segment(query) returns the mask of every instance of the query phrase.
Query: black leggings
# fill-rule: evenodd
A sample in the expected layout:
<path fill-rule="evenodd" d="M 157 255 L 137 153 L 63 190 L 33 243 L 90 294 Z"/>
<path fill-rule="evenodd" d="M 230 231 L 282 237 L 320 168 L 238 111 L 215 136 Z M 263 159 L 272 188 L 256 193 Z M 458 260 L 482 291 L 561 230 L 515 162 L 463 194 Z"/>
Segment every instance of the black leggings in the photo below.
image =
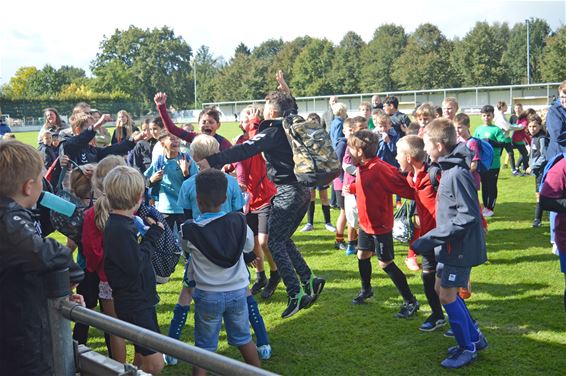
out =
<path fill-rule="evenodd" d="M 513 149 L 514 151 L 513 144 L 511 143 L 505 143 L 505 147 L 504 148 L 507 153 L 509 157 L 510 165 L 512 170 L 515 170 L 515 161 L 514 154 Z"/>
<path fill-rule="evenodd" d="M 521 155 L 519 159 L 517 164 L 516 169 L 520 169 L 522 164 L 523 166 L 523 170 L 526 171 L 526 170 L 529 166 L 529 161 L 528 152 L 525 144 L 518 144 L 514 143 L 513 145 L 514 149 L 517 149 L 520 153 Z"/>
<path fill-rule="evenodd" d="M 499 168 L 497 169 L 491 169 L 487 171 L 480 173 L 481 178 L 482 194 L 482 199 L 484 207 L 493 210 L 494 209 L 498 193 L 497 186 L 498 177 L 500 170 Z"/>

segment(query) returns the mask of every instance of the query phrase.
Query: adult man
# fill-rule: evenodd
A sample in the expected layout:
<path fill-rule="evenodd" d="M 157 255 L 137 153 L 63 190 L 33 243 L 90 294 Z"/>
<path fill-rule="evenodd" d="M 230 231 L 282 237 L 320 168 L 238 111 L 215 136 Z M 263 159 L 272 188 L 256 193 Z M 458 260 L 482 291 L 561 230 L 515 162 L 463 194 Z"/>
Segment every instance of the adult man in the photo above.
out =
<path fill-rule="evenodd" d="M 410 124 L 410 120 L 408 116 L 398 110 L 398 106 L 399 102 L 397 97 L 393 96 L 387 96 L 384 102 L 383 109 L 390 117 L 391 123 L 396 132 L 402 137 L 405 136 L 406 131 L 409 124 Z"/>
<path fill-rule="evenodd" d="M 330 130 L 330 126 L 335 117 L 332 110 L 332 105 L 338 102 L 338 97 L 336 96 L 331 96 L 329 99 L 329 107 L 326 112 L 322 115 L 321 122 L 322 127 L 328 131 Z"/>
<path fill-rule="evenodd" d="M 371 99 L 371 101 L 372 111 L 378 109 L 383 109 L 384 106 L 379 95 L 373 95 Z"/>
<path fill-rule="evenodd" d="M 268 246 L 286 287 L 288 296 L 288 305 L 281 315 L 284 318 L 290 317 L 301 309 L 310 306 L 317 298 L 324 286 L 326 280 L 315 277 L 292 240 L 291 237 L 299 225 L 308 208 L 310 200 L 310 190 L 299 182 L 294 173 L 293 153 L 282 125 L 283 118 L 296 111 L 297 107 L 293 98 L 287 93 L 279 91 L 274 91 L 267 96 L 264 108 L 264 120 L 259 127 L 260 132 L 250 140 L 208 157 L 198 163 L 201 169 L 211 166 L 220 167 L 226 164 L 247 159 L 261 152 L 265 157 L 268 176 L 277 187 L 277 192 L 272 199 L 272 208 L 268 223 L 269 233 Z"/>

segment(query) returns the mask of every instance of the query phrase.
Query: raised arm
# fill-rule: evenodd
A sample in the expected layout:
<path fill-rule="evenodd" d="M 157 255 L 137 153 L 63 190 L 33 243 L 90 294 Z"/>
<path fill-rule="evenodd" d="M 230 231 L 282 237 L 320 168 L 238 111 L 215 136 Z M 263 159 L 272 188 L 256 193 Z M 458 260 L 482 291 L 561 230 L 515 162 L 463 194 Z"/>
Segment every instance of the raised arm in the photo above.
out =
<path fill-rule="evenodd" d="M 177 137 L 188 142 L 192 142 L 198 133 L 195 132 L 188 132 L 178 127 L 174 124 L 167 111 L 166 107 L 166 103 L 167 97 L 166 93 L 158 92 L 154 97 L 154 101 L 157 107 L 157 109 L 167 131 Z"/>

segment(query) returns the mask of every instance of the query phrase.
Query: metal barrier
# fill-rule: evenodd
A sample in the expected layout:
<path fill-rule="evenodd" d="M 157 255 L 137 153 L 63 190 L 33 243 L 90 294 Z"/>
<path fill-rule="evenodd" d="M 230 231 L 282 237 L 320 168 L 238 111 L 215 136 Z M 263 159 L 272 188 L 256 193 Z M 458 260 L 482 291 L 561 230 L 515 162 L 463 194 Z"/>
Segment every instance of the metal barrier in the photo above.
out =
<path fill-rule="evenodd" d="M 82 352 L 74 350 L 71 329 L 69 320 L 82 323 L 141 345 L 152 350 L 164 353 L 219 375 L 263 375 L 267 376 L 276 374 L 221 355 L 198 348 L 168 337 L 86 308 L 68 300 L 70 292 L 68 270 L 48 274 L 46 288 L 48 292 L 49 317 L 53 347 L 54 373 L 59 376 L 74 376 L 76 372 L 81 373 L 81 369 L 75 370 L 75 363 L 82 364 L 75 361 L 75 352 L 78 359 L 88 353 L 83 347 Z M 97 359 L 91 355 L 85 360 L 87 364 Z M 127 370 L 122 374 L 137 374 Z"/>

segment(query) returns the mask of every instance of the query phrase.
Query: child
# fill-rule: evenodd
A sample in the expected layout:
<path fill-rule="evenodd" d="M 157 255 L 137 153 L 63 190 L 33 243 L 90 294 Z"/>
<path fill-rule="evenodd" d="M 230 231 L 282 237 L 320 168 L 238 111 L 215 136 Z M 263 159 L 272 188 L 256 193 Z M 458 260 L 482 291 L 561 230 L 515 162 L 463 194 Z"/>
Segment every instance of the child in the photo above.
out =
<path fill-rule="evenodd" d="M 190 149 L 190 142 L 189 142 L 185 140 L 181 140 L 181 142 L 180 149 L 182 153 L 189 153 Z M 187 132 L 194 132 L 194 127 L 192 123 L 186 123 L 181 126 L 182 129 Z"/>
<path fill-rule="evenodd" d="M 529 154 L 527 150 L 527 145 L 530 145 L 531 140 L 527 132 L 529 111 L 523 111 L 522 103 L 517 103 L 515 106 L 515 110 L 517 114 L 515 118 L 515 123 L 511 122 L 515 127 L 516 129 L 513 133 L 512 138 L 513 148 L 518 149 L 521 156 L 520 157 L 515 170 L 511 173 L 515 176 L 524 176 L 529 165 Z M 519 169 L 523 166 L 523 172 Z"/>
<path fill-rule="evenodd" d="M 342 189 L 344 177 L 344 171 L 342 168 L 340 175 L 333 180 L 333 187 L 336 197 L 337 205 L 340 210 L 336 225 L 335 246 L 336 249 L 343 250 L 347 249 L 344 240 L 344 230 L 346 223 L 346 219 L 344 202 L 344 198 L 342 194 Z M 351 134 L 352 124 L 352 118 L 347 118 L 343 124 L 343 130 L 345 137 L 339 138 L 336 149 L 336 154 L 339 161 L 342 161 L 347 148 L 347 138 Z"/>
<path fill-rule="evenodd" d="M 362 304 L 374 294 L 371 285 L 371 255 L 376 254 L 381 268 L 386 272 L 397 288 L 404 301 L 399 313 L 394 316 L 398 318 L 407 318 L 413 316 L 419 308 L 419 304 L 411 291 L 404 273 L 395 265 L 392 233 L 393 223 L 393 205 L 392 194 L 396 193 L 408 198 L 413 198 L 414 192 L 407 184 L 396 168 L 386 163 L 376 156 L 378 144 L 378 135 L 368 130 L 362 130 L 351 135 L 348 140 L 348 149 L 353 162 L 358 166 L 355 184 L 344 187 L 345 191 L 356 195 L 360 226 L 358 244 L 358 265 L 363 288 L 353 302 L 355 304 Z"/>
<path fill-rule="evenodd" d="M 470 157 L 469 149 L 463 144 L 458 144 L 455 129 L 452 123 L 446 119 L 436 119 L 428 125 L 424 137 L 425 149 L 432 161 L 438 163 L 442 171 L 442 176 L 438 188 L 436 202 L 436 227 L 416 240 L 412 245 L 415 250 L 423 254 L 435 252 L 435 247 L 440 246 L 436 276 L 437 291 L 446 312 L 458 345 L 450 348 L 448 357 L 441 362 L 442 366 L 448 368 L 459 368 L 472 362 L 477 356 L 477 351 L 485 349 L 488 344 L 483 335 L 474 324 L 464 301 L 458 295 L 458 288 L 467 288 L 471 267 L 484 263 L 487 259 L 484 232 L 482 228 L 477 194 L 467 161 Z"/>
<path fill-rule="evenodd" d="M 149 188 L 157 202 L 156 206 L 160 213 L 165 215 L 167 223 L 171 229 L 177 228 L 178 229 L 185 219 L 183 208 L 178 205 L 179 192 L 185 180 L 192 176 L 196 175 L 198 168 L 189 155 L 179 153 L 180 142 L 178 138 L 166 131 L 162 131 L 158 139 L 164 150 L 165 154 L 161 156 L 144 172 L 144 176 L 148 179 Z"/>
<path fill-rule="evenodd" d="M 397 159 L 399 163 L 401 172 L 407 172 L 406 180 L 408 184 L 414 191 L 417 215 L 415 217 L 414 240 L 436 227 L 436 186 L 440 178 L 438 167 L 434 167 L 435 175 L 436 183 L 431 182 L 431 167 L 425 162 L 427 158 L 422 138 L 415 135 L 408 135 L 399 140 L 397 147 Z M 431 314 L 418 329 L 422 331 L 433 331 L 438 328 L 445 325 L 445 319 L 438 295 L 435 290 L 435 274 L 437 262 L 434 253 L 422 254 L 422 272 L 421 277 L 423 282 L 424 292 L 431 309 Z"/>
<path fill-rule="evenodd" d="M 47 170 L 58 157 L 58 147 L 55 145 L 53 145 L 53 134 L 49 131 L 45 131 L 42 136 L 42 143 L 39 144 L 38 149 L 42 156 L 44 160 L 44 165 Z"/>
<path fill-rule="evenodd" d="M 44 277 L 45 273 L 62 270 L 72 266 L 73 270 L 80 268 L 73 262 L 71 251 L 52 238 L 43 238 L 30 210 L 36 204 L 43 190 L 42 178 L 43 162 L 40 153 L 32 147 L 17 141 L 0 141 L 0 174 L 3 180 L 0 186 L 0 257 L 0 273 L 2 280 L 2 287 L 0 291 L 1 311 L 0 330 L 0 366 L 2 374 L 21 375 L 53 375 L 53 360 Z"/>
<path fill-rule="evenodd" d="M 507 121 L 505 114 L 508 109 L 506 102 L 502 101 L 498 101 L 496 107 L 494 118 L 494 122 L 502 131 L 505 137 L 505 145 L 504 147 L 507 153 L 505 168 L 508 164 L 507 161 L 510 161 L 510 163 L 513 175 L 519 175 L 516 169 L 513 147 L 512 137 L 515 130 L 519 130 L 523 128 L 513 124 Z"/>
<path fill-rule="evenodd" d="M 344 120 L 348 117 L 347 112 L 347 108 L 345 104 L 341 102 L 337 102 L 332 105 L 332 111 L 334 115 L 334 119 L 332 121 L 329 133 L 332 143 L 333 148 L 335 149 L 339 138 L 344 136 L 343 131 L 343 124 Z"/>
<path fill-rule="evenodd" d="M 542 209 L 539 200 L 539 195 L 544 169 L 547 163 L 547 159 L 546 155 L 548 143 L 548 138 L 542 124 L 542 119 L 536 114 L 528 117 L 528 130 L 532 137 L 531 144 L 530 167 L 528 167 L 526 172 L 535 176 L 535 182 L 537 201 L 535 212 L 535 217 L 532 224 L 532 227 L 536 228 L 541 226 L 542 214 Z"/>
<path fill-rule="evenodd" d="M 397 153 L 397 141 L 399 140 L 399 136 L 391 124 L 390 116 L 383 112 L 375 116 L 376 122 L 377 130 L 380 137 L 377 155 L 379 157 L 384 161 L 395 167 L 399 167 L 396 157 Z"/>
<path fill-rule="evenodd" d="M 362 102 L 359 106 L 360 116 L 363 116 L 368 122 L 368 129 L 372 131 L 375 127 L 372 116 L 370 115 L 372 114 L 371 105 L 369 102 Z"/>
<path fill-rule="evenodd" d="M 108 201 L 110 212 L 104 232 L 104 249 L 105 253 L 104 266 L 112 292 L 116 314 L 119 319 L 158 333 L 160 332 L 155 307 L 159 300 L 156 290 L 156 282 L 155 275 L 151 262 L 151 255 L 156 246 L 156 241 L 163 231 L 163 224 L 153 221 L 139 244 L 138 241 L 138 232 L 134 219 L 134 215 L 144 198 L 144 180 L 140 173 L 133 168 L 125 166 L 118 166 L 108 173 L 103 184 L 105 196 Z M 146 372 L 153 374 L 159 374 L 163 367 L 163 359 L 162 354 L 143 347 L 139 344 L 135 344 L 135 355 L 134 364 Z"/>
<path fill-rule="evenodd" d="M 401 137 L 405 136 L 405 133 L 409 124 L 410 124 L 410 120 L 408 116 L 398 110 L 399 102 L 398 98 L 394 96 L 387 96 L 384 102 L 383 109 L 391 118 L 391 123 L 397 134 Z"/>
<path fill-rule="evenodd" d="M 492 146 L 494 150 L 494 157 L 491 166 L 489 170 L 481 173 L 482 199 L 484 208 L 482 213 L 484 217 L 489 217 L 493 216 L 498 193 L 497 184 L 501 164 L 500 159 L 501 154 L 506 142 L 505 136 L 500 128 L 493 124 L 494 112 L 493 106 L 489 105 L 484 105 L 481 110 L 482 120 L 484 125 L 480 126 L 475 130 L 474 137 L 488 141 Z"/>
<path fill-rule="evenodd" d="M 128 156 L 128 165 L 129 165 L 135 168 L 142 174 L 150 167 L 152 160 L 152 151 L 158 140 L 159 130 L 155 139 L 150 127 L 151 119 L 147 118 L 143 120 L 141 127 L 141 131 L 144 135 L 144 140 L 139 141 Z M 162 129 L 156 126 L 160 130 Z"/>
<path fill-rule="evenodd" d="M 468 115 L 464 113 L 460 113 L 454 117 L 454 124 L 458 137 L 457 142 L 465 144 L 472 153 L 472 157 L 470 167 L 470 171 L 474 179 L 474 183 L 477 191 L 481 190 L 480 189 L 481 178 L 478 169 L 478 165 L 480 158 L 480 154 L 479 146 L 476 139 L 472 138 L 470 131 L 470 119 Z"/>
<path fill-rule="evenodd" d="M 135 132 L 140 130 L 135 126 L 130 114 L 124 110 L 120 110 L 117 114 L 117 118 L 115 130 L 112 136 L 111 144 L 119 143 L 128 138 Z"/>
<path fill-rule="evenodd" d="M 188 240 L 188 247 L 191 253 L 188 271 L 189 279 L 195 282 L 194 296 L 195 302 L 195 345 L 206 350 L 216 352 L 220 331 L 223 321 L 226 328 L 228 343 L 238 347 L 245 361 L 257 367 L 261 366 L 250 332 L 247 321 L 248 311 L 246 301 L 246 294 L 249 276 L 244 259 L 243 253 L 253 254 L 254 243 L 252 230 L 247 226 L 245 218 L 241 213 L 221 211 L 221 207 L 226 198 L 228 184 L 225 173 L 209 168 L 197 175 L 195 181 L 198 206 L 201 214 L 196 216 L 194 222 L 186 222 L 182 227 L 183 239 Z M 193 375 L 204 375 L 206 371 L 193 366 Z"/>
<path fill-rule="evenodd" d="M 420 127 L 418 132 L 418 136 L 420 137 L 424 136 L 425 128 L 435 117 L 434 112 L 434 107 L 428 103 L 424 103 L 417 108 L 415 115 L 415 117 Z"/>
<path fill-rule="evenodd" d="M 442 110 L 443 116 L 452 121 L 454 121 L 454 120 L 459 108 L 459 105 L 456 98 L 452 97 L 446 97 L 442 102 Z"/>

